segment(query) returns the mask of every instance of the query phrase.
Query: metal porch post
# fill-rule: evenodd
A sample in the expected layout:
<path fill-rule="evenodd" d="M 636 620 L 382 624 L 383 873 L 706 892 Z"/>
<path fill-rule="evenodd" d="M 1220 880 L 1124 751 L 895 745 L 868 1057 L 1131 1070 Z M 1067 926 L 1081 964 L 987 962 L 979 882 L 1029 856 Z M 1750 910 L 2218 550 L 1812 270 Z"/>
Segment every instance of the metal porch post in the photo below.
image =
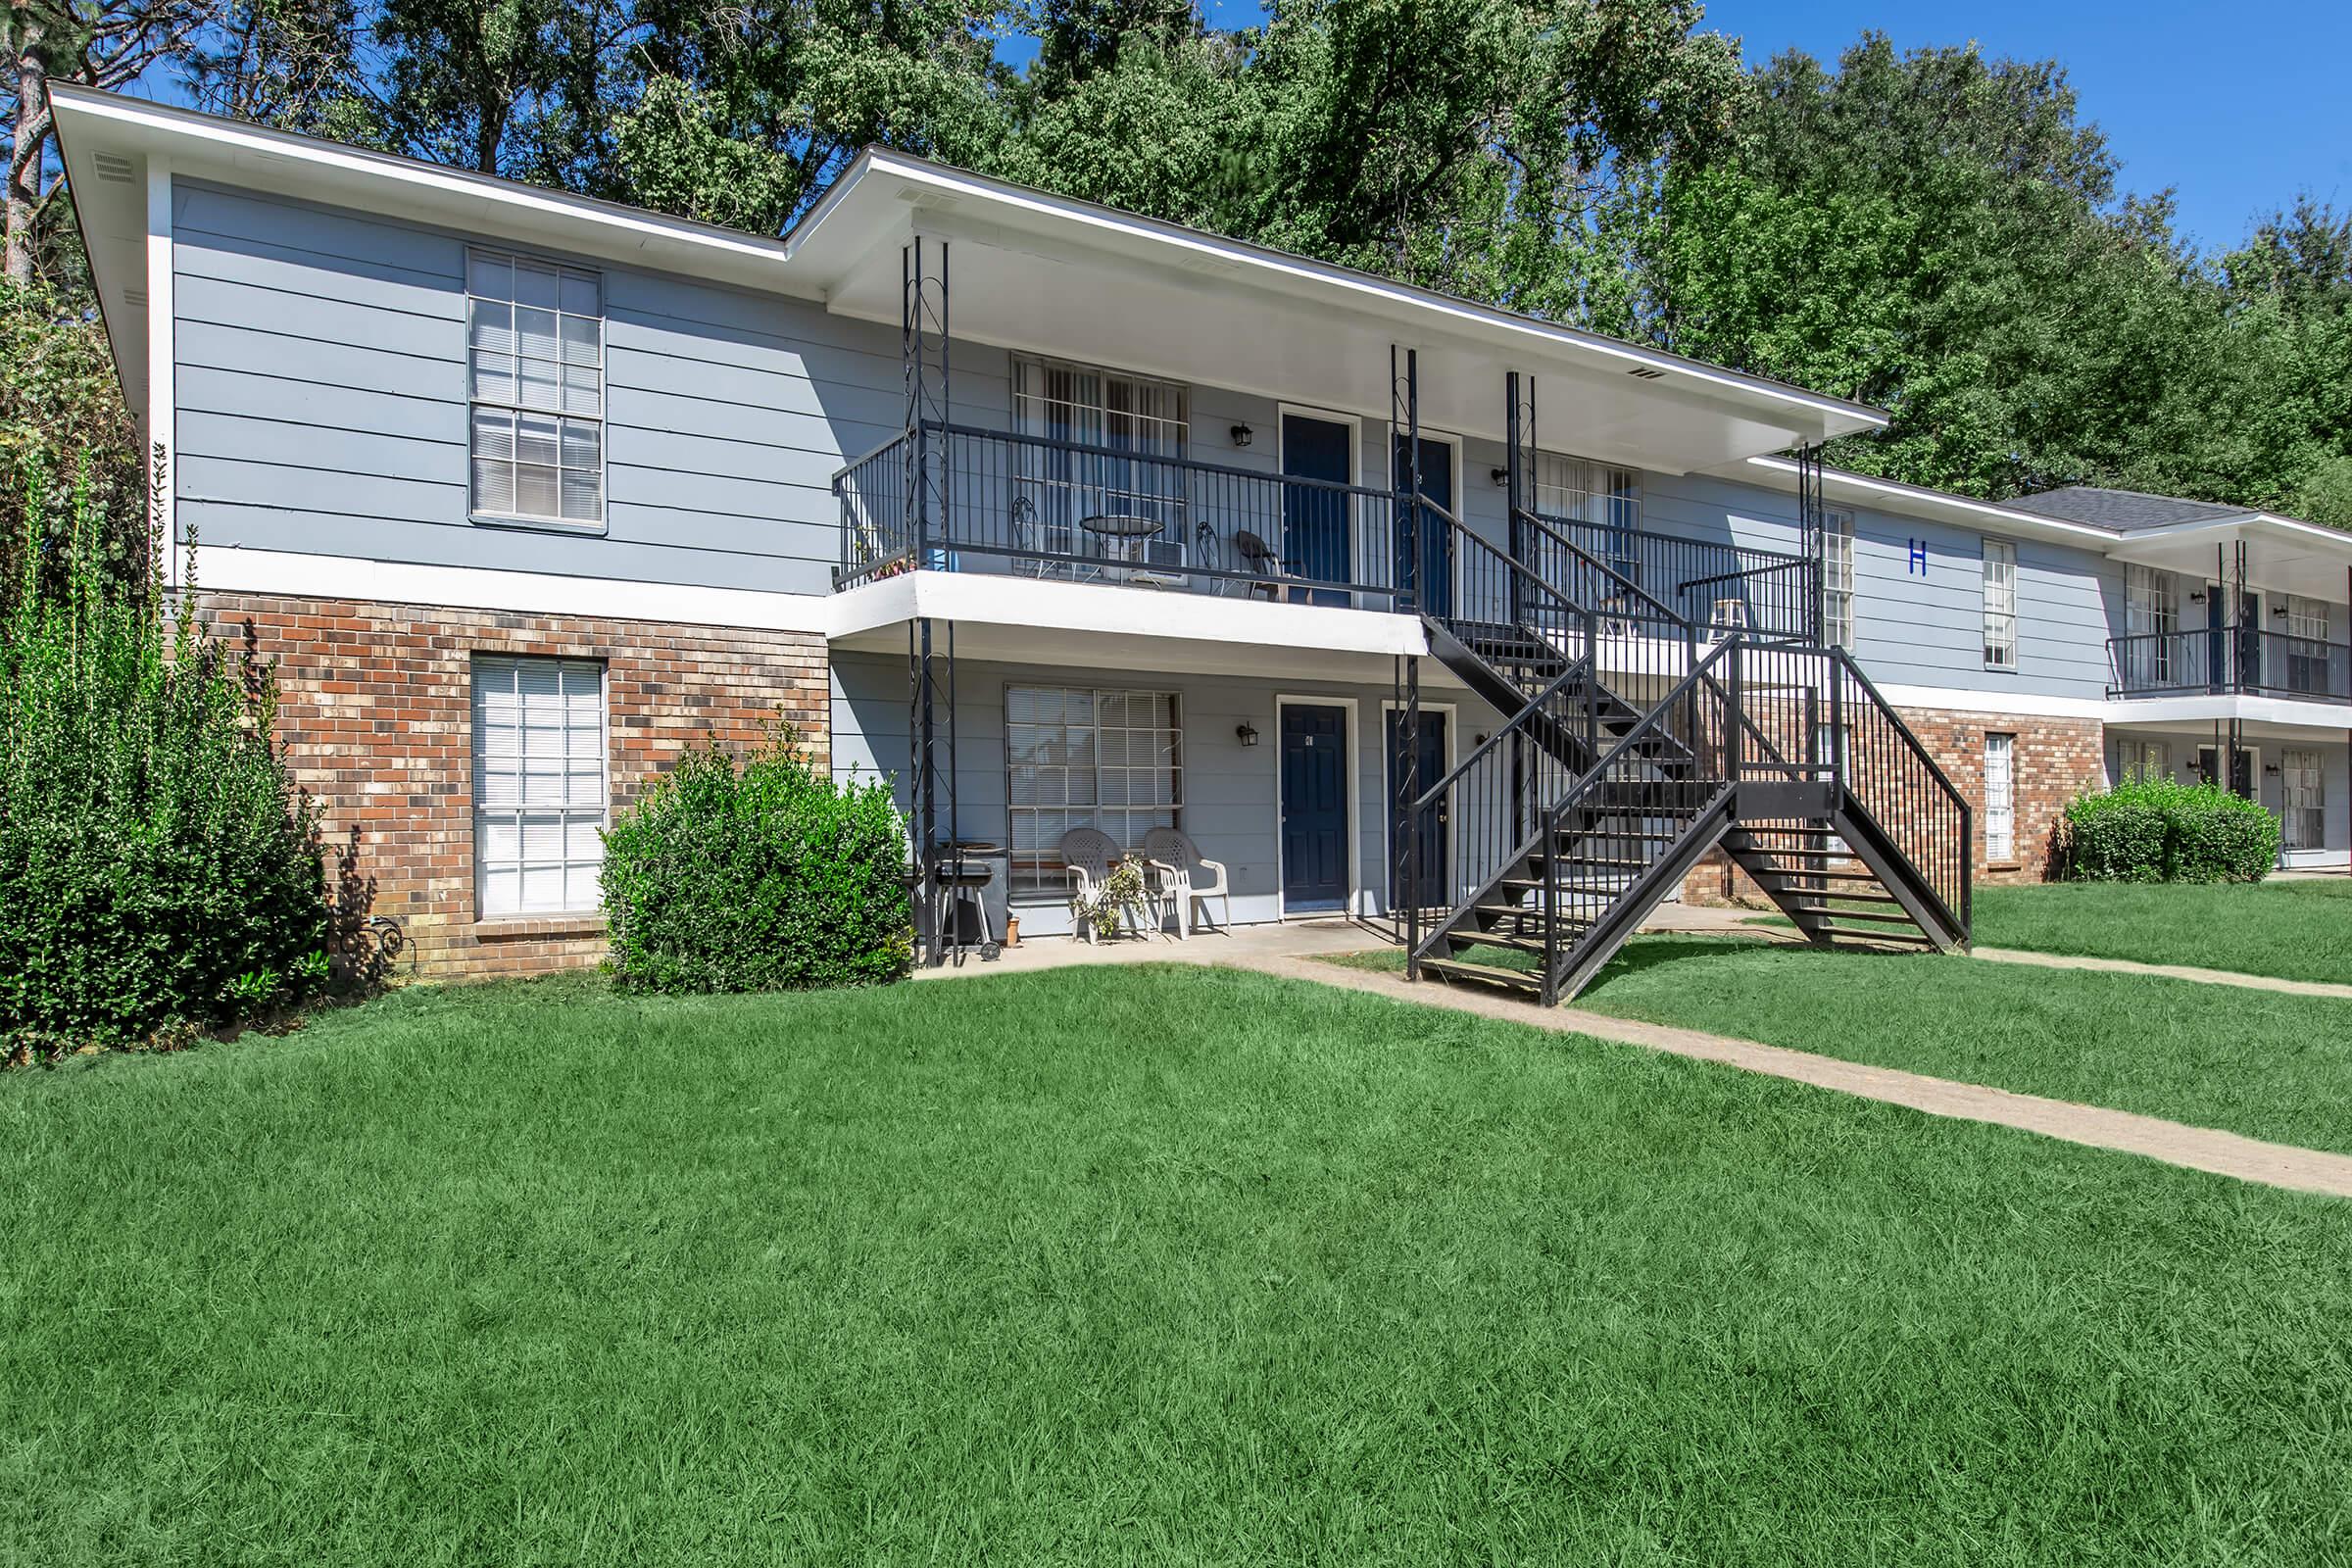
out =
<path fill-rule="evenodd" d="M 913 547 L 911 563 L 916 571 L 945 568 L 952 559 L 945 549 L 934 552 L 934 535 L 953 536 L 953 464 L 947 427 L 950 418 L 948 245 L 927 240 L 918 232 L 902 248 L 902 365 L 905 420 L 910 451 L 905 478 L 904 525 Z M 918 614 L 909 625 L 910 728 L 909 833 L 917 961 L 934 967 L 944 962 L 956 933 L 941 929 L 945 907 L 939 863 L 959 836 L 955 796 L 956 722 L 955 710 L 955 633 L 950 623 L 943 642 L 931 617 Z M 947 711 L 945 757 L 941 757 L 938 711 L 944 678 Z M 947 844 L 942 844 L 940 792 L 945 784 Z"/>

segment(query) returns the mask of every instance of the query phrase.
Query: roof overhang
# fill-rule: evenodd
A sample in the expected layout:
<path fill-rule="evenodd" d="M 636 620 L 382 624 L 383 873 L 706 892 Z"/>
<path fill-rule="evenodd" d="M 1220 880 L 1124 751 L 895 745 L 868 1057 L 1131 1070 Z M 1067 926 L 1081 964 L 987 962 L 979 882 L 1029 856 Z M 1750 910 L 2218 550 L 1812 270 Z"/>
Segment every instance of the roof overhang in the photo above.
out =
<path fill-rule="evenodd" d="M 1391 409 L 1390 346 L 1418 350 L 1423 424 L 1439 432 L 1500 438 L 1505 422 L 1504 366 L 1535 376 L 1540 438 L 1551 448 L 1665 471 L 1701 468 L 1884 424 L 1879 411 L 1349 270 L 998 181 L 880 149 L 867 149 L 785 238 L 769 238 L 89 89 L 52 87 L 63 154 L 125 394 L 135 409 L 146 404 L 148 182 L 153 170 L 572 254 L 815 301 L 841 316 L 897 324 L 901 311 L 900 245 L 918 231 L 952 242 L 951 323 L 956 339 L 1073 359 L 1386 419 Z"/>
<path fill-rule="evenodd" d="M 804 294 L 780 241 L 405 158 L 337 144 L 109 93 L 53 83 L 50 90 L 71 195 L 80 221 L 124 395 L 135 412 L 146 407 L 147 186 L 150 170 L 367 212 L 592 258 L 787 294 Z"/>
<path fill-rule="evenodd" d="M 1958 495 L 1835 468 L 1824 470 L 1823 487 L 1827 500 L 1968 527 L 1992 530 L 2006 536 L 2030 538 L 2106 551 L 2120 539 L 2116 532 Z M 1756 457 L 1741 464 L 1738 477 L 1792 493 L 1797 487 L 1797 465 L 1781 457 Z"/>
<path fill-rule="evenodd" d="M 902 318 L 900 248 L 915 233 L 948 243 L 950 323 L 954 339 L 1103 364 L 1205 387 L 1226 388 L 1385 420 L 1392 411 L 1391 346 L 1418 350 L 1421 422 L 1435 431 L 1502 440 L 1507 420 L 1504 368 L 1535 377 L 1538 434 L 1544 447 L 1662 471 L 1683 472 L 1884 425 L 1886 416 L 1873 409 L 1310 259 L 1014 185 L 881 149 L 868 149 L 786 238 L 793 265 L 820 287 L 834 313 L 894 325 Z"/>
<path fill-rule="evenodd" d="M 2249 514 L 2124 533 L 2108 553 L 2118 560 L 2214 579 L 2228 575 L 2230 548 L 2241 542 L 2254 547 L 2248 552 L 2248 583 L 2255 589 L 2301 593 L 2341 602 L 2352 595 L 2352 533 L 2264 513 Z"/>

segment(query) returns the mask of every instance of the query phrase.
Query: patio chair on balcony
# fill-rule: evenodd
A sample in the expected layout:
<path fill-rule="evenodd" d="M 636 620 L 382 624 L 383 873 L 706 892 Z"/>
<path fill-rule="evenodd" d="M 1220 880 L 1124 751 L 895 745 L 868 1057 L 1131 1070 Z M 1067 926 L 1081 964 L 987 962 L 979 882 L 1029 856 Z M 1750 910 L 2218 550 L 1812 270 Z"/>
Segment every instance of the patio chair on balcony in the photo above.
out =
<path fill-rule="evenodd" d="M 1232 535 L 1235 550 L 1245 566 L 1258 578 L 1246 583 L 1246 592 L 1251 594 L 1261 593 L 1270 600 L 1279 601 L 1282 595 L 1281 583 L 1287 572 L 1281 558 L 1264 539 L 1252 531 L 1241 530 Z"/>
<path fill-rule="evenodd" d="M 1152 862 L 1166 868 L 1167 901 L 1176 915 L 1179 939 L 1187 938 L 1207 922 L 1201 917 L 1201 906 L 1212 897 L 1220 902 L 1221 922 L 1209 928 L 1230 934 L 1230 896 L 1226 865 L 1203 857 L 1195 843 L 1181 830 L 1171 827 L 1153 827 L 1144 835 L 1144 853 Z"/>

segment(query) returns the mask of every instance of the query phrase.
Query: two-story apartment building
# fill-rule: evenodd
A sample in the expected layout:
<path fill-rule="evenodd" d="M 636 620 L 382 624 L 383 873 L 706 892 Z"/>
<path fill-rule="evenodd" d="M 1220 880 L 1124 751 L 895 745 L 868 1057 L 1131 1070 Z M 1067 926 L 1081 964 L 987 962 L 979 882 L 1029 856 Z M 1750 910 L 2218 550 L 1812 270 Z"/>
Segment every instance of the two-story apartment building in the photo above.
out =
<path fill-rule="evenodd" d="M 1963 940 L 1970 877 L 2038 875 L 2057 807 L 2122 767 L 2196 768 L 2221 756 L 2288 821 L 2293 859 L 2341 861 L 2349 845 L 2345 612 L 2352 540 L 2281 519 L 2070 492 L 2001 507 L 1819 468 L 1819 443 L 1884 422 L 1869 408 L 1302 259 L 871 150 L 788 235 L 772 240 L 87 91 L 55 92 L 65 156 L 125 394 L 142 418 L 157 522 L 208 612 L 278 660 L 294 760 L 428 971 L 457 973 L 574 962 L 598 951 L 599 831 L 648 776 L 696 739 L 747 740 L 778 712 L 835 771 L 896 778 L 927 871 L 970 858 L 1032 933 L 1067 929 L 1064 834 L 1098 828 L 1126 848 L 1174 827 L 1225 868 L 1234 921 L 1402 910 L 1441 970 L 1456 938 L 1542 943 L 1570 991 L 1629 901 L 1664 895 L 1728 854 L 1830 936 L 1825 901 L 1923 943 Z"/>

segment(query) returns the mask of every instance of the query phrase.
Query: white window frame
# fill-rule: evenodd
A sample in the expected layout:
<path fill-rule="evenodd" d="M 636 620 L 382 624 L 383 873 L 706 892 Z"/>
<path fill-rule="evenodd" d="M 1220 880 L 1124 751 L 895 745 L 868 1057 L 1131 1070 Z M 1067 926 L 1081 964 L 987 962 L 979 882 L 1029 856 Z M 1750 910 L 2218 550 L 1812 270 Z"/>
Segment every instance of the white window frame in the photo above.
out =
<path fill-rule="evenodd" d="M 1984 769 L 1985 857 L 1988 863 L 2003 864 L 2019 861 L 2016 832 L 2016 735 L 2012 732 L 1986 732 L 1984 739 Z"/>
<path fill-rule="evenodd" d="M 609 499 L 606 316 L 602 273 L 522 254 L 475 246 L 466 252 L 467 498 L 469 518 L 478 523 L 598 533 L 607 527 Z M 528 363 L 552 365 L 555 379 L 544 396 L 532 397 L 527 389 L 515 312 L 544 309 L 549 318 L 553 358 L 533 357 Z M 521 492 L 525 468 L 554 470 L 554 511 L 523 510 Z M 504 466 L 512 506 L 503 509 L 484 500 L 486 466 Z M 549 423 L 543 463 L 522 461 L 526 421 Z M 521 299 L 523 273 L 546 284 L 551 306 L 530 306 Z M 567 516 L 567 496 L 589 481 L 594 484 L 594 506 Z M 504 297 L 488 288 L 502 269 L 508 281 Z M 594 313 L 578 308 L 582 289 L 593 290 Z M 593 336 L 593 356 L 581 354 L 581 336 Z M 504 453 L 485 445 L 496 441 L 504 421 Z M 574 372 L 590 372 L 587 385 L 574 385 Z"/>
<path fill-rule="evenodd" d="M 1824 513 L 1823 541 L 1823 631 L 1826 645 L 1851 650 L 1855 633 L 1856 595 L 1854 514 L 1849 509 L 1830 509 Z"/>
<path fill-rule="evenodd" d="M 2161 688 L 2173 684 L 2176 649 L 2180 644 L 2181 595 L 2179 576 L 2170 570 L 2134 564 L 2127 564 L 2126 633 L 2129 639 L 2123 672 L 2131 686 Z"/>
<path fill-rule="evenodd" d="M 2323 753 L 2313 748 L 2285 748 L 2280 751 L 2280 815 L 2283 849 L 2297 851 L 2325 849 L 2325 769 Z"/>
<path fill-rule="evenodd" d="M 2170 742 L 2161 740 L 2125 739 L 2118 742 L 2118 782 L 2138 778 L 2151 779 L 2171 779 L 2173 760 Z"/>
<path fill-rule="evenodd" d="M 1132 420 L 1135 457 L 1183 463 L 1191 452 L 1192 389 L 1184 383 L 1065 360 L 1023 354 L 1010 363 L 1014 433 L 1095 447 L 1120 447 L 1113 421 Z M 1015 447 L 1011 484 L 1027 509 L 1015 521 L 1014 548 L 1081 558 L 1104 548 L 1078 526 L 1085 516 L 1124 509 L 1162 518 L 1162 532 L 1135 544 L 1145 569 L 1182 567 L 1192 548 L 1189 486 L 1181 469 L 1171 482 L 1139 488 L 1130 469 L 1123 484 L 1120 459 L 1019 444 Z M 1077 560 L 1020 559 L 1015 569 L 1034 576 L 1097 576 L 1103 568 Z M 1054 396 L 1049 377 L 1069 377 L 1067 396 Z M 1162 398 L 1173 400 L 1174 413 L 1141 412 Z M 1114 409 L 1113 388 L 1126 389 L 1129 409 Z"/>
<path fill-rule="evenodd" d="M 1986 537 L 1982 542 L 1982 562 L 1984 668 L 2014 671 L 2018 666 L 2017 552 L 2013 543 Z"/>
<path fill-rule="evenodd" d="M 609 688 L 606 666 L 599 661 L 485 654 L 472 659 L 470 704 L 474 817 L 473 852 L 477 918 L 485 920 L 589 914 L 601 906 L 602 833 L 610 826 L 611 785 Z M 532 669 L 555 675 L 561 723 L 533 725 L 525 709 L 524 674 Z M 502 683 L 512 694 L 516 715 L 512 755 L 498 741 L 498 729 L 485 719 L 489 696 Z M 560 764 L 537 772 L 562 778 L 562 802 L 528 799 L 533 760 Z M 554 818 L 560 853 L 553 857 L 529 854 L 532 820 Z M 556 870 L 564 893 L 554 900 L 529 898 L 532 871 Z M 492 808 L 490 780 L 501 769 L 514 776 L 514 805 Z M 572 701 L 592 686 L 597 722 L 586 728 L 573 722 Z M 552 728 L 556 731 L 557 754 L 552 758 L 533 753 L 531 736 Z M 493 843 L 500 826 L 511 827 L 514 855 L 493 854 Z M 594 806 L 585 805 L 575 780 L 594 775 Z M 581 828 L 593 834 L 594 854 L 575 854 Z M 514 895 L 505 893 L 503 876 L 513 871 Z"/>
<path fill-rule="evenodd" d="M 1140 851 L 1143 827 L 1157 825 L 1184 827 L 1184 705 L 1181 693 L 1172 688 L 1120 687 L 1018 681 L 1004 687 L 1008 896 L 1013 904 L 1054 904 L 1065 901 L 1071 888 L 1057 854 L 1061 834 L 1080 826 L 1100 827 L 1130 852 Z M 1054 764 L 1065 775 L 1061 801 L 1040 801 L 1036 796 L 1052 793 L 1040 768 L 1025 804 L 1015 753 L 1016 729 L 1056 729 L 1067 738 L 1074 729 L 1087 732 L 1091 756 L 1084 792 L 1068 787 L 1074 768 L 1066 761 Z M 1148 735 L 1164 738 L 1168 753 L 1164 763 L 1106 762 L 1102 737 L 1110 727 L 1127 736 Z M 1129 774 L 1164 772 L 1167 800 L 1104 802 L 1106 774 L 1114 769 Z M 1102 724 L 1104 698 L 1167 702 L 1167 727 Z M 1018 692 L 1061 695 L 1066 715 L 1058 721 L 1015 717 Z M 1041 818 L 1050 812 L 1061 820 L 1061 830 L 1024 850 L 1014 824 L 1024 811 Z M 1074 725 L 1066 716 L 1067 699 L 1082 695 L 1088 700 L 1088 722 Z M 1072 802 L 1069 797 L 1081 792 L 1090 799 Z"/>

